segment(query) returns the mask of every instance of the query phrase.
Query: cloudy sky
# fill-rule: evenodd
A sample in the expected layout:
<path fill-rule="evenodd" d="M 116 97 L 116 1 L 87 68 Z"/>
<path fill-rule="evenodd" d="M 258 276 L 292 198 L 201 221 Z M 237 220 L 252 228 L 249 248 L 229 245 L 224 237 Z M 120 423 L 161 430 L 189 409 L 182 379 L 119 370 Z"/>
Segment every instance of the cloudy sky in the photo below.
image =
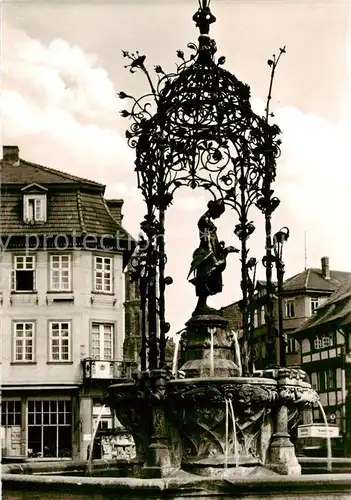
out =
<path fill-rule="evenodd" d="M 124 226 L 136 236 L 145 209 L 136 187 L 133 151 L 127 147 L 124 135 L 128 122 L 118 115 L 125 105 L 116 95 L 121 89 L 138 97 L 148 89 L 141 73 L 132 75 L 125 69 L 121 49 L 145 53 L 150 68 L 157 64 L 170 71 L 175 67 L 177 49 L 185 50 L 188 41 L 196 41 L 197 32 L 191 18 L 198 5 L 197 0 L 114 0 L 101 2 L 85 1 L 5 1 L 1 3 L 3 72 L 1 110 L 3 144 L 18 144 L 22 158 L 106 183 L 106 196 L 124 198 Z M 282 202 L 274 217 L 273 230 L 288 225 L 292 234 L 285 250 L 287 277 L 303 270 L 305 263 L 304 239 L 307 233 L 307 266 L 319 268 L 321 256 L 329 255 L 331 268 L 351 271 L 351 235 L 349 219 L 351 176 L 349 147 L 351 134 L 351 2 L 346 0 L 212 0 L 211 7 L 218 20 L 210 32 L 217 41 L 218 55 L 226 56 L 226 68 L 251 86 L 254 109 L 261 113 L 267 93 L 269 74 L 267 59 L 284 44 L 288 52 L 281 61 L 276 75 L 272 105 L 276 121 L 283 132 L 283 144 L 275 189 Z M 168 272 L 175 279 L 167 294 L 168 319 L 174 332 L 181 328 L 192 312 L 195 301 L 193 288 L 186 281 L 191 255 L 197 244 L 196 222 L 205 209 L 206 195 L 185 190 L 179 193 L 167 216 Z M 232 254 L 224 278 L 224 292 L 210 301 L 213 306 L 225 305 L 240 298 L 238 257 Z M 236 222 L 234 214 L 227 212 L 219 223 L 220 236 L 229 244 L 238 245 L 233 229 Z M 251 244 L 251 252 L 257 259 L 263 255 L 263 235 L 261 226 Z"/>

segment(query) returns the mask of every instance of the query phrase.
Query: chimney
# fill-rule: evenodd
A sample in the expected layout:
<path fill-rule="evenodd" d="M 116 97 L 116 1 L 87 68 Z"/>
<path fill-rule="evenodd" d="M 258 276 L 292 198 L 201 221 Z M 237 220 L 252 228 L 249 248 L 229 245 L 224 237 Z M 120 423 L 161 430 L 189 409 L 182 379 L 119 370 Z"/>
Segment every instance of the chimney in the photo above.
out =
<path fill-rule="evenodd" d="M 19 147 L 17 146 L 3 146 L 3 161 L 9 163 L 14 163 L 18 162 L 19 158 Z"/>
<path fill-rule="evenodd" d="M 322 276 L 326 279 L 330 279 L 329 259 L 329 257 L 325 257 L 327 256 L 323 257 L 322 256 L 321 260 Z"/>
<path fill-rule="evenodd" d="M 125 200 L 119 199 L 113 199 L 109 200 L 106 200 L 107 205 L 113 217 L 117 222 L 119 224 L 123 223 L 122 222 L 123 217 L 122 212 L 122 208 L 124 201 Z"/>

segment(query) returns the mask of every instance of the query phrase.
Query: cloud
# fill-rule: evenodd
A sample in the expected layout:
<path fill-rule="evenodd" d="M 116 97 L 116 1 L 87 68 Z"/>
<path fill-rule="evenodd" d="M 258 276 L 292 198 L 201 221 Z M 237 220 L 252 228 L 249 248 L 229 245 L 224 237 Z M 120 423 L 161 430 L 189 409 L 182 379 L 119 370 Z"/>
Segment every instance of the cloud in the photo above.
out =
<path fill-rule="evenodd" d="M 30 38 L 24 32 L 7 27 L 3 55 L 3 84 L 1 102 L 3 130 L 3 142 L 19 144 L 23 157 L 80 175 L 89 176 L 88 172 L 95 172 L 90 177 L 105 183 L 122 171 L 132 171 L 134 156 L 119 131 L 121 127 L 118 115 L 119 105 L 115 90 L 106 70 L 98 65 L 97 56 L 87 54 L 78 47 L 69 45 L 65 40 L 54 40 L 46 45 Z"/>
<path fill-rule="evenodd" d="M 58 39 L 52 40 L 47 46 L 26 36 L 23 32 L 9 28 L 6 32 L 6 43 L 4 47 L 4 81 L 8 79 L 15 84 L 22 81 L 26 82 L 26 91 L 36 103 L 42 106 L 57 107 L 91 118 L 115 120 L 117 111 L 120 107 L 114 86 L 104 68 L 97 66 L 99 61 L 96 55 L 86 53 L 78 47 L 70 45 L 66 41 Z"/>
<path fill-rule="evenodd" d="M 351 186 L 351 167 L 349 157 L 349 139 L 351 131 L 350 113 L 344 115 L 343 119 L 337 123 L 332 123 L 320 116 L 310 113 L 304 113 L 295 107 L 285 107 L 274 110 L 275 117 L 271 120 L 278 124 L 282 131 L 282 138 L 281 155 L 277 162 L 277 177 L 276 188 L 282 198 L 282 204 L 287 204 L 306 221 L 306 219 L 314 223 L 317 230 L 322 225 L 325 233 L 326 226 L 330 227 L 339 220 L 345 206 L 345 198 Z M 264 102 L 260 99 L 252 99 L 252 105 L 255 112 L 262 115 L 264 110 Z M 346 106 L 350 100 L 350 96 L 346 95 L 344 101 Z"/>

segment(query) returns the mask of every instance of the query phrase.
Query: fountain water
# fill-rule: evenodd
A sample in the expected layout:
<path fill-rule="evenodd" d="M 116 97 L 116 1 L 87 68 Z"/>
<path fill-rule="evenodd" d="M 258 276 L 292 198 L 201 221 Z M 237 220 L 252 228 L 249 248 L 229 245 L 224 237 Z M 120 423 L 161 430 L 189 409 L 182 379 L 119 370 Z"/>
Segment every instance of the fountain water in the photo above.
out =
<path fill-rule="evenodd" d="M 239 458 L 238 445 L 236 431 L 236 422 L 234 410 L 231 398 L 229 401 L 229 405 L 231 412 L 233 428 L 233 436 L 234 452 L 235 462 L 235 466 L 238 467 L 239 463 L 238 464 Z"/>
<path fill-rule="evenodd" d="M 235 359 L 239 369 L 239 375 L 242 376 L 242 365 L 240 348 L 237 332 L 233 331 L 231 333 L 233 337 L 235 354 Z"/>
<path fill-rule="evenodd" d="M 210 376 L 213 377 L 214 375 L 214 334 L 216 330 L 215 328 L 209 328 L 210 336 Z"/>
<path fill-rule="evenodd" d="M 106 405 L 104 403 L 101 408 L 100 412 L 96 421 L 95 427 L 93 431 L 92 437 L 90 445 L 89 454 L 87 463 L 86 474 L 90 476 L 92 475 L 92 466 L 93 450 L 96 437 L 96 436 L 102 416 Z"/>
<path fill-rule="evenodd" d="M 326 433 L 327 437 L 326 436 L 327 446 L 327 468 L 328 472 L 332 472 L 332 457 L 331 442 L 330 429 L 329 431 L 328 421 L 323 407 L 320 401 L 316 401 L 322 414 L 326 429 Z"/>
<path fill-rule="evenodd" d="M 228 468 L 228 464 L 229 444 L 229 402 L 226 398 L 225 401 L 225 455 L 224 468 L 226 469 Z"/>

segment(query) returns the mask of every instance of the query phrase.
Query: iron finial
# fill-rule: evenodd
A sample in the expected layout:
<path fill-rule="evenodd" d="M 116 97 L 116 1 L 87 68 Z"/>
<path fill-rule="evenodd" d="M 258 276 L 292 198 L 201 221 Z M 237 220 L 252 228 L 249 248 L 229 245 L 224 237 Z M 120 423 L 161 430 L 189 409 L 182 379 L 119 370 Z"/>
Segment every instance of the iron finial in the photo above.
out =
<path fill-rule="evenodd" d="M 194 14 L 193 19 L 200 31 L 200 35 L 208 35 L 209 33 L 210 25 L 216 21 L 216 17 L 212 14 L 209 7 L 210 3 L 210 0 L 199 0 L 199 7 L 198 11 Z"/>

